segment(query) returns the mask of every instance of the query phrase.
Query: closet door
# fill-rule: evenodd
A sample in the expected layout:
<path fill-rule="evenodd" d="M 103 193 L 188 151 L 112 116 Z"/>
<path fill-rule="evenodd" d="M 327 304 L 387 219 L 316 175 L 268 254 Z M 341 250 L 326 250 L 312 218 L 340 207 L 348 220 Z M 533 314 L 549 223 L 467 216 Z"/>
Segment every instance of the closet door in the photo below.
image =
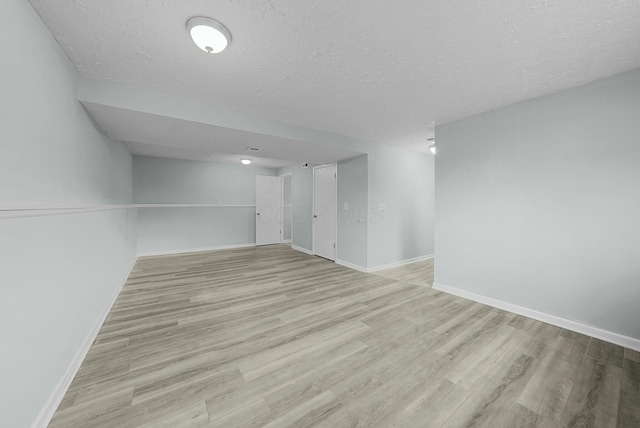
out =
<path fill-rule="evenodd" d="M 282 194 L 280 177 L 266 176 L 256 176 L 256 245 L 265 245 L 279 243 L 281 242 L 281 208 L 282 204 L 281 199 Z"/>
<path fill-rule="evenodd" d="M 337 166 L 334 164 L 314 168 L 313 197 L 313 252 L 317 255 L 335 261 L 336 255 L 337 202 Z"/>

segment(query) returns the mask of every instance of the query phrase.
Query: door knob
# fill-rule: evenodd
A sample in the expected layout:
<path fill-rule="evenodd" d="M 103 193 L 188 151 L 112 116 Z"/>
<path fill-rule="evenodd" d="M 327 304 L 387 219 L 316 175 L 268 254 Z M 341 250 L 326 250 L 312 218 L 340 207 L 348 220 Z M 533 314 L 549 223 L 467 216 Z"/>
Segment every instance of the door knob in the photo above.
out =
<path fill-rule="evenodd" d="M 317 215 L 313 215 L 313 218 L 317 218 Z"/>
<path fill-rule="evenodd" d="M 257 213 L 258 217 L 260 214 L 261 213 Z"/>

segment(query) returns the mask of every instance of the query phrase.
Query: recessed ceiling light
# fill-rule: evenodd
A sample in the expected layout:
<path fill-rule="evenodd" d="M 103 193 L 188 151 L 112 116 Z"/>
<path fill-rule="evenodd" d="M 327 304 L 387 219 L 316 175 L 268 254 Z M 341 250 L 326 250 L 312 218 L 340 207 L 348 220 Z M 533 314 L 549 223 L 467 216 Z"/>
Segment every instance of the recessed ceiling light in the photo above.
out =
<path fill-rule="evenodd" d="M 241 163 L 244 165 L 248 165 L 252 163 L 253 162 L 249 159 L 241 159 Z"/>
<path fill-rule="evenodd" d="M 221 53 L 231 43 L 231 35 L 227 28 L 220 23 L 212 19 L 204 17 L 193 17 L 187 21 L 187 28 L 195 44 L 202 50 L 208 53 Z"/>

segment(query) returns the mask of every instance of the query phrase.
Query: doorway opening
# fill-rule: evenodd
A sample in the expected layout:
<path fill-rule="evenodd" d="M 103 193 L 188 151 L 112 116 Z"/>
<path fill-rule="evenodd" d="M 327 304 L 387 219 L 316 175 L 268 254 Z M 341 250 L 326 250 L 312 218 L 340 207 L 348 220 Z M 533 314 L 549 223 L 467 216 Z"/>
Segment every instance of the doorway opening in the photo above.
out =
<path fill-rule="evenodd" d="M 292 210 L 293 204 L 292 205 L 293 192 L 292 173 L 288 173 L 281 176 L 282 182 L 282 234 L 282 241 L 286 243 L 291 243 L 293 238 Z"/>

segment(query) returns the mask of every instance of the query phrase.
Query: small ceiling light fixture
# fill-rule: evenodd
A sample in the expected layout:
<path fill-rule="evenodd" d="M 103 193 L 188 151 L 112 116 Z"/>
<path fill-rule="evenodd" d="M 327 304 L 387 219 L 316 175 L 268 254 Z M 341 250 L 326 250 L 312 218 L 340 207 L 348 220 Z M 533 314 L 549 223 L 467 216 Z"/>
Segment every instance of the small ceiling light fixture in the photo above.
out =
<path fill-rule="evenodd" d="M 248 165 L 252 163 L 252 160 L 250 159 L 241 159 L 241 163 L 244 165 Z"/>
<path fill-rule="evenodd" d="M 186 24 L 188 32 L 196 45 L 202 50 L 208 53 L 219 53 L 225 50 L 231 41 L 231 35 L 227 28 L 220 23 L 210 18 L 204 17 L 193 17 L 188 20 Z"/>
<path fill-rule="evenodd" d="M 428 147 L 429 151 L 433 154 L 434 154 L 435 156 L 436 152 L 435 138 L 430 138 L 426 140 L 430 143 L 431 143 Z"/>

